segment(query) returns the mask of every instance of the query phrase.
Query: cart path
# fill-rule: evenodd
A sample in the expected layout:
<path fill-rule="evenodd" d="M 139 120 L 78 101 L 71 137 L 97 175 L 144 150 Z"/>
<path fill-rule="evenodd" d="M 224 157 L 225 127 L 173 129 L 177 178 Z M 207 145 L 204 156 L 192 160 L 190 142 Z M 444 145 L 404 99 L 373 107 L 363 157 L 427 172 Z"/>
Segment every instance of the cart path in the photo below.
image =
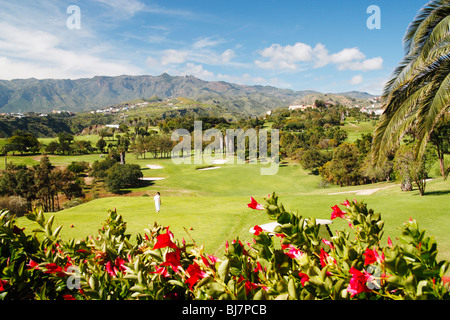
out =
<path fill-rule="evenodd" d="M 401 185 L 399 184 L 395 184 L 389 186 L 376 188 L 368 189 L 364 189 L 348 191 L 338 192 L 334 193 L 330 193 L 327 195 L 333 195 L 350 193 L 354 193 L 357 195 L 370 195 L 378 191 L 394 187 L 399 186 Z M 431 177 L 430 179 L 426 179 L 426 182 L 433 180 Z"/>

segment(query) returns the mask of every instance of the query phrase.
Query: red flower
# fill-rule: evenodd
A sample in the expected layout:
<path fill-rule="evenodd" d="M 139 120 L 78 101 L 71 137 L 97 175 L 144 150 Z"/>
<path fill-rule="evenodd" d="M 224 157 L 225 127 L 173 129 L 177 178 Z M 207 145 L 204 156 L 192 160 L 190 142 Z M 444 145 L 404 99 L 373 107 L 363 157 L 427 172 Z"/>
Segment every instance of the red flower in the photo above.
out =
<path fill-rule="evenodd" d="M 126 270 L 125 263 L 125 259 L 124 261 L 121 257 L 117 257 L 115 261 L 115 265 L 117 266 L 119 271 L 124 271 Z"/>
<path fill-rule="evenodd" d="M 5 290 L 3 285 L 9 284 L 8 283 L 8 281 L 4 280 L 0 280 L 0 292 L 4 291 Z"/>
<path fill-rule="evenodd" d="M 76 300 L 72 295 L 69 294 L 61 296 L 65 299 L 63 300 Z"/>
<path fill-rule="evenodd" d="M 33 268 L 39 269 L 38 265 L 39 264 L 34 261 L 30 259 L 29 263 L 27 265 L 29 270 L 30 269 L 35 269 Z"/>
<path fill-rule="evenodd" d="M 259 287 L 259 285 L 251 282 L 250 281 L 246 281 L 245 284 L 245 288 L 247 296 L 248 295 L 250 291 Z"/>
<path fill-rule="evenodd" d="M 174 242 L 173 244 L 172 237 L 173 239 L 173 234 L 169 231 L 169 227 L 167 227 L 167 230 L 165 234 L 162 234 L 158 235 L 157 240 L 157 242 L 154 247 L 153 250 L 162 248 L 169 247 L 175 249 L 175 250 L 178 249 L 178 248 Z"/>
<path fill-rule="evenodd" d="M 381 255 L 381 257 L 375 249 L 371 250 L 368 247 L 363 255 L 365 256 L 365 260 L 364 264 L 367 265 L 368 265 L 372 264 L 376 262 L 381 263 L 384 261 L 384 254 Z"/>
<path fill-rule="evenodd" d="M 301 283 L 303 287 L 307 281 L 308 282 L 310 278 L 309 277 L 307 274 L 300 272 L 299 271 L 299 275 L 301 278 Z"/>
<path fill-rule="evenodd" d="M 256 225 L 253 227 L 253 228 L 255 232 L 254 233 L 255 236 L 258 236 L 262 231 L 263 233 L 263 230 L 260 226 Z"/>
<path fill-rule="evenodd" d="M 207 276 L 207 274 L 201 270 L 199 265 L 198 264 L 194 262 L 193 264 L 189 265 L 186 271 L 189 275 L 189 277 L 186 281 L 187 284 L 189 284 L 191 291 L 193 287 L 197 282 L 198 280 Z"/>
<path fill-rule="evenodd" d="M 293 259 L 295 259 L 299 258 L 304 254 L 301 250 L 297 249 L 294 245 L 290 244 L 288 245 L 282 245 L 282 249 L 289 249 L 289 251 L 284 253 L 286 254 L 286 255 Z"/>
<path fill-rule="evenodd" d="M 331 220 L 332 220 L 338 217 L 343 218 L 345 217 L 346 212 L 342 211 L 336 204 L 334 207 L 330 207 L 334 210 L 333 211 L 331 215 Z"/>
<path fill-rule="evenodd" d="M 328 253 L 326 253 L 321 247 L 320 256 L 320 261 L 322 268 L 328 264 L 328 257 L 329 257 Z"/>
<path fill-rule="evenodd" d="M 105 266 L 107 273 L 112 277 L 116 276 L 117 270 L 114 265 L 113 265 L 111 261 L 108 261 Z"/>
<path fill-rule="evenodd" d="M 250 208 L 258 210 L 264 210 L 264 206 L 263 206 L 256 201 L 252 196 L 251 198 L 251 202 L 248 204 L 246 205 Z"/>
<path fill-rule="evenodd" d="M 322 239 L 322 242 L 327 245 L 330 246 L 331 249 L 335 248 L 334 247 L 333 243 L 331 241 L 324 239 Z"/>
<path fill-rule="evenodd" d="M 254 269 L 253 272 L 258 273 L 259 271 L 263 272 L 263 270 L 261 264 L 258 262 L 257 261 L 257 265 Z"/>
<path fill-rule="evenodd" d="M 112 277 L 117 275 L 118 271 L 122 271 L 122 272 L 126 270 L 126 267 L 124 266 L 125 262 L 126 261 L 119 257 L 117 257 L 114 262 L 108 261 L 105 266 L 107 273 Z"/>
<path fill-rule="evenodd" d="M 238 278 L 238 283 L 245 281 L 244 287 L 245 287 L 246 294 L 248 295 L 252 289 L 254 289 L 258 288 L 258 285 L 247 280 L 241 275 L 239 279 Z"/>
<path fill-rule="evenodd" d="M 371 264 L 376 262 L 377 260 L 374 253 L 374 250 L 369 250 L 371 249 L 367 248 L 365 253 L 363 255 L 365 256 L 365 260 L 364 264 L 367 265 Z"/>
<path fill-rule="evenodd" d="M 47 270 L 43 272 L 49 274 L 55 274 L 60 277 L 66 276 L 65 275 L 64 271 L 61 266 L 59 266 L 54 263 L 47 263 L 45 267 Z"/>
<path fill-rule="evenodd" d="M 351 206 L 349 201 L 348 200 L 347 198 L 344 202 L 345 203 L 341 203 L 341 205 L 343 205 L 347 207 L 350 207 Z"/>
<path fill-rule="evenodd" d="M 361 272 L 353 267 L 352 267 L 349 272 L 353 275 L 349 282 L 347 289 L 348 292 L 351 293 L 351 297 L 355 296 L 357 294 L 364 292 L 370 292 L 372 291 L 367 288 L 366 283 L 372 276 L 371 274 L 364 271 L 364 273 Z"/>
<path fill-rule="evenodd" d="M 212 255 L 207 255 L 209 259 L 212 263 L 213 264 L 214 264 L 219 261 L 219 258 L 216 257 Z"/>
<path fill-rule="evenodd" d="M 170 275 L 167 270 L 166 268 L 161 267 L 157 267 L 155 271 L 156 272 L 149 272 L 152 273 L 156 273 L 161 275 L 165 277 L 170 277 Z"/>
<path fill-rule="evenodd" d="M 392 248 L 393 246 L 392 240 L 390 238 L 389 236 L 387 240 L 388 246 Z"/>
<path fill-rule="evenodd" d="M 166 253 L 165 260 L 165 262 L 161 264 L 160 263 L 160 267 L 165 266 L 170 267 L 168 266 L 172 267 L 173 271 L 177 272 L 178 269 L 181 268 L 180 257 L 180 251 L 179 249 L 174 252 L 170 252 Z"/>

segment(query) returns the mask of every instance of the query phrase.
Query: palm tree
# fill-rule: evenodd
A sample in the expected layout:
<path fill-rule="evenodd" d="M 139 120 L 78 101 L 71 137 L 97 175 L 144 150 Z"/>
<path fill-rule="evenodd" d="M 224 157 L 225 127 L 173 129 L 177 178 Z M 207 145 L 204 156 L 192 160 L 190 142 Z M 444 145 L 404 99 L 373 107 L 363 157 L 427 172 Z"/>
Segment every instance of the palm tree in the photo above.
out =
<path fill-rule="evenodd" d="M 376 163 L 381 164 L 387 153 L 398 145 L 403 136 L 409 132 L 413 132 L 417 140 L 415 153 L 417 158 L 421 158 L 431 135 L 439 122 L 448 122 L 449 117 L 450 93 L 450 0 L 432 0 L 422 8 L 409 26 L 403 40 L 405 52 L 405 56 L 394 71 L 390 80 L 386 83 L 382 97 L 385 107 L 382 115 L 375 130 L 372 148 L 373 159 Z"/>

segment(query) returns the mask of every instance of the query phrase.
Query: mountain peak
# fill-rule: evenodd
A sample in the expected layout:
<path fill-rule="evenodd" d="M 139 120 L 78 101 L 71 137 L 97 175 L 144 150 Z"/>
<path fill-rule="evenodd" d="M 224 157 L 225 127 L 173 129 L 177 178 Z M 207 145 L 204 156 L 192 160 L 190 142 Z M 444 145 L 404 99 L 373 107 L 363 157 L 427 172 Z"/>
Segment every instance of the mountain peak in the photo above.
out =
<path fill-rule="evenodd" d="M 27 79 L 8 81 L 0 81 L 0 112 L 14 112 L 20 111 L 48 112 L 54 110 L 63 110 L 75 112 L 100 109 L 126 101 L 157 96 L 163 99 L 167 98 L 180 97 L 192 98 L 201 102 L 210 103 L 219 103 L 238 112 L 249 114 L 258 115 L 279 107 L 286 107 L 293 102 L 315 91 L 295 91 L 268 86 L 256 86 L 235 84 L 222 81 L 208 81 L 202 80 L 192 75 L 178 76 L 172 76 L 166 73 L 157 76 L 144 75 L 134 76 L 129 75 L 115 76 L 96 76 L 92 78 L 69 80 L 48 79 L 44 80 Z M 361 94 L 365 96 L 365 93 L 354 93 L 353 95 Z"/>

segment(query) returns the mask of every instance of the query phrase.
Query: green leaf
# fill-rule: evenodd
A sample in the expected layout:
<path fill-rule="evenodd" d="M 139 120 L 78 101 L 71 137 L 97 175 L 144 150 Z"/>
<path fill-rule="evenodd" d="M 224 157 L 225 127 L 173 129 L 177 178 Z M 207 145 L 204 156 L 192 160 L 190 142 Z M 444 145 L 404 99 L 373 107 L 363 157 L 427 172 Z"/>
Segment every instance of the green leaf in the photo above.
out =
<path fill-rule="evenodd" d="M 144 289 L 143 286 L 139 285 L 135 285 L 129 289 L 130 291 L 142 293 Z"/>
<path fill-rule="evenodd" d="M 181 287 L 185 287 L 185 284 L 182 282 L 178 280 L 172 279 L 168 281 L 170 284 Z"/>
<path fill-rule="evenodd" d="M 62 226 L 57 227 L 53 233 L 52 236 L 55 238 L 57 238 L 63 226 L 61 225 Z"/>
<path fill-rule="evenodd" d="M 298 300 L 298 297 L 295 282 L 294 278 L 290 278 L 288 282 L 288 292 L 291 300 Z"/>
<path fill-rule="evenodd" d="M 262 288 L 256 292 L 253 298 L 253 300 L 267 300 L 268 298 L 267 292 Z"/>
<path fill-rule="evenodd" d="M 213 282 L 214 279 L 211 277 L 206 277 L 202 279 L 197 283 L 196 288 L 196 289 L 208 284 L 212 282 Z"/>
<path fill-rule="evenodd" d="M 222 279 L 225 283 L 229 275 L 230 269 L 230 261 L 227 259 L 220 264 L 220 265 L 218 269 L 218 274 L 221 279 Z"/>
<path fill-rule="evenodd" d="M 224 292 L 224 288 L 221 284 L 214 282 L 211 283 L 207 285 L 206 293 L 211 296 L 213 297 L 217 297 L 223 293 Z"/>
<path fill-rule="evenodd" d="M 32 221 L 36 221 L 37 216 L 35 214 L 29 213 L 30 214 L 26 214 L 25 217 L 30 220 Z"/>
<path fill-rule="evenodd" d="M 288 300 L 289 296 L 289 294 L 287 293 L 283 294 L 281 294 L 276 297 L 275 300 Z"/>

